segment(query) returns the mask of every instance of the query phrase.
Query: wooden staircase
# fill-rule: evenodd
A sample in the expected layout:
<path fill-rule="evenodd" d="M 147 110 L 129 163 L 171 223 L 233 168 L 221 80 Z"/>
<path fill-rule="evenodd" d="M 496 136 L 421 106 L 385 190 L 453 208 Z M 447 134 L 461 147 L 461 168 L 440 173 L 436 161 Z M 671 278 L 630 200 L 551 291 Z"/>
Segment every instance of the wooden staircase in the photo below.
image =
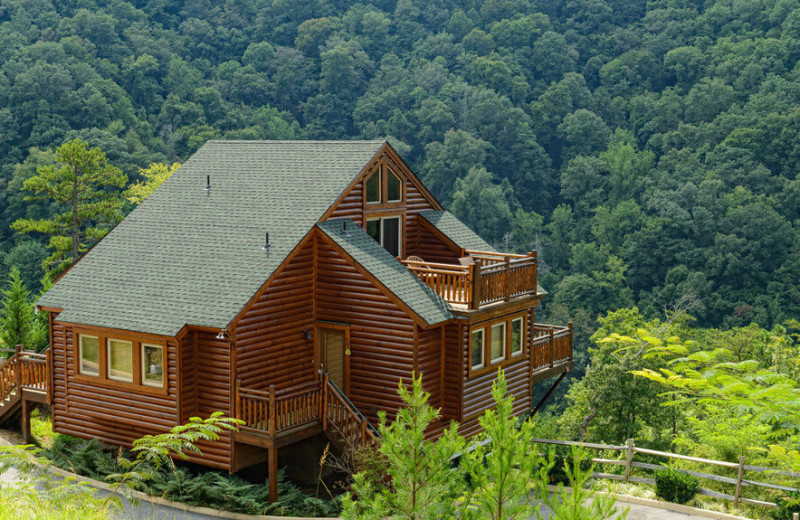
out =
<path fill-rule="evenodd" d="M 10 424 L 20 420 L 25 443 L 31 443 L 30 424 L 30 414 L 35 408 L 50 402 L 50 378 L 52 362 L 49 348 L 43 353 L 26 351 L 19 345 L 13 350 L 4 350 L 14 354 L 0 363 L 0 425 Z"/>

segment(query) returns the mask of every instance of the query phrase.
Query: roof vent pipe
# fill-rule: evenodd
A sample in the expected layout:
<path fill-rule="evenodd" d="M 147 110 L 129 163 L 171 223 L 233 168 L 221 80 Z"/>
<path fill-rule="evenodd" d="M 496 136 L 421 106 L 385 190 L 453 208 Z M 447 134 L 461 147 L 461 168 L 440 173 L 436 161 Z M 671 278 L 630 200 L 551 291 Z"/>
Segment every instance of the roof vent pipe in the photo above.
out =
<path fill-rule="evenodd" d="M 205 191 L 210 192 L 211 188 L 210 179 L 210 175 L 207 175 L 207 184 L 205 188 Z"/>
<path fill-rule="evenodd" d="M 343 236 L 348 238 L 352 236 L 351 234 L 347 228 L 347 224 L 348 220 L 346 218 L 342 223 L 342 234 Z"/>
<path fill-rule="evenodd" d="M 265 235 L 265 243 L 261 249 L 268 252 L 271 244 L 270 245 L 269 238 L 269 234 L 268 231 Z"/>

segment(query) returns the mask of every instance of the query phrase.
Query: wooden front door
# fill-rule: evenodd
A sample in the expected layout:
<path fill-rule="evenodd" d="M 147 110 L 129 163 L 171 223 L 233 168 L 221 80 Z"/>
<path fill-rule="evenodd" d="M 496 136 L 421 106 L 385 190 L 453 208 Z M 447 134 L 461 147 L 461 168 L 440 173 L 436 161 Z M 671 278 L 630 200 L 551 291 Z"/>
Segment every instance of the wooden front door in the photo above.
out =
<path fill-rule="evenodd" d="M 327 372 L 331 381 L 339 387 L 345 394 L 349 396 L 349 358 L 350 354 L 349 335 L 349 326 L 345 325 L 324 324 L 317 327 L 318 356 L 319 362 L 323 370 Z"/>

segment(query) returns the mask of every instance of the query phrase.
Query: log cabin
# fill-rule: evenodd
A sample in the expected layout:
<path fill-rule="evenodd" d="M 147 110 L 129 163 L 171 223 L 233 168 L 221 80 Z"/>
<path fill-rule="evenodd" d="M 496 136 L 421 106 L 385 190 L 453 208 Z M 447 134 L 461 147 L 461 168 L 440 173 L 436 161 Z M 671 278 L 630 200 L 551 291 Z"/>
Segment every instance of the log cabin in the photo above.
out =
<path fill-rule="evenodd" d="M 192 455 L 194 462 L 232 472 L 266 461 L 271 475 L 276 473 L 278 449 L 320 433 L 355 445 L 375 438 L 379 410 L 391 419 L 401 405 L 396 388 L 417 373 L 441 416 L 429 433 L 436 437 L 453 420 L 465 436 L 479 432 L 478 417 L 493 404 L 490 389 L 500 367 L 505 371 L 517 415 L 532 411 L 533 384 L 551 378 L 561 379 L 572 366 L 572 327 L 536 324 L 535 308 L 545 294 L 537 283 L 537 252 L 522 255 L 499 252 L 442 207 L 386 141 L 209 141 L 158 189 L 79 260 L 36 303 L 50 318 L 50 347 L 44 356 L 18 351 L 0 370 L 5 412 L 46 402 L 51 405 L 54 432 L 125 446 L 143 435 L 163 432 L 194 417 L 218 411 L 245 421 L 239 432 L 223 435 L 219 441 L 202 445 L 203 456 Z"/>

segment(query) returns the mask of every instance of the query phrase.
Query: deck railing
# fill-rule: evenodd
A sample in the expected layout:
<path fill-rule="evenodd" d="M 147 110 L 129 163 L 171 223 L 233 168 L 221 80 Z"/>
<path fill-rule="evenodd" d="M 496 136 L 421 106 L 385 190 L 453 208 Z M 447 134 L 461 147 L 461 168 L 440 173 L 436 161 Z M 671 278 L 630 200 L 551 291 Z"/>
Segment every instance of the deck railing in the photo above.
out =
<path fill-rule="evenodd" d="M 532 369 L 533 371 L 545 369 L 566 361 L 569 361 L 572 357 L 572 323 L 565 326 L 543 324 L 535 323 L 533 329 L 533 356 Z"/>
<path fill-rule="evenodd" d="M 325 373 L 324 378 L 324 386 L 327 390 L 324 397 L 326 413 L 323 418 L 323 429 L 331 428 L 337 431 L 342 438 L 349 444 L 354 447 L 362 446 L 378 438 L 378 433 L 368 421 L 344 394 L 329 378 Z"/>
<path fill-rule="evenodd" d="M 317 421 L 320 417 L 322 399 L 320 382 L 317 381 L 277 391 L 273 384 L 267 391 L 243 388 L 237 380 L 236 391 L 236 417 L 245 423 L 240 429 L 245 430 L 253 430 L 274 436 L 287 430 Z"/>
<path fill-rule="evenodd" d="M 308 425 L 322 423 L 323 429 L 332 429 L 337 431 L 343 440 L 354 446 L 362 445 L 375 438 L 377 434 L 367 420 L 331 380 L 324 373 L 321 381 L 316 381 L 278 391 L 271 385 L 267 391 L 241 387 L 240 380 L 236 385 L 236 418 L 245 422 L 240 430 L 266 434 L 273 438 L 285 432 Z"/>
<path fill-rule="evenodd" d="M 474 310 L 482 305 L 501 301 L 507 301 L 511 298 L 528 294 L 537 294 L 537 257 L 535 252 L 525 255 L 508 254 L 467 250 L 465 253 L 474 259 L 474 263 L 466 265 L 435 263 L 416 260 L 403 260 L 404 265 L 413 272 L 428 286 L 449 303 L 465 305 Z"/>
<path fill-rule="evenodd" d="M 47 392 L 49 402 L 49 378 L 51 363 L 51 353 L 48 347 L 44 353 L 23 350 L 22 345 L 18 345 L 14 350 L 4 349 L 2 350 L 14 354 L 0 363 L 0 401 L 4 400 L 14 393 L 14 391 L 21 388 Z"/>

